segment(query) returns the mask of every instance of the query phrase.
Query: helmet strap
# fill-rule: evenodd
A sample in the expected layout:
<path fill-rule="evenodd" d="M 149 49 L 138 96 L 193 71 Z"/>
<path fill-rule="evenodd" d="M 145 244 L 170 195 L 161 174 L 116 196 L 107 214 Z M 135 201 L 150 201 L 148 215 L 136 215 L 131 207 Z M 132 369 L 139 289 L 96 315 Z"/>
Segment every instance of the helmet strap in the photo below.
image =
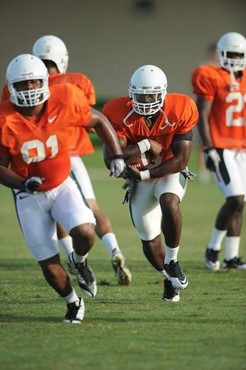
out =
<path fill-rule="evenodd" d="M 230 89 L 231 92 L 236 91 L 240 90 L 239 89 L 239 84 L 236 80 L 235 76 L 235 72 L 233 72 L 230 68 L 230 76 L 231 80 Z"/>

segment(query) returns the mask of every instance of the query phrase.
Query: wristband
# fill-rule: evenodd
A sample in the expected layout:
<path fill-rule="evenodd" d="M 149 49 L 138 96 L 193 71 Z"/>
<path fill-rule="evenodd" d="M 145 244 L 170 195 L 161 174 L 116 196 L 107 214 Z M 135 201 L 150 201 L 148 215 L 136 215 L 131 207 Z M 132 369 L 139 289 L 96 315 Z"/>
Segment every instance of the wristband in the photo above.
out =
<path fill-rule="evenodd" d="M 149 140 L 147 139 L 145 139 L 137 143 L 139 147 L 141 154 L 142 154 L 149 150 L 151 146 Z"/>
<path fill-rule="evenodd" d="M 150 178 L 150 171 L 148 170 L 143 170 L 145 171 L 140 171 L 140 176 L 142 181 L 149 180 Z"/>

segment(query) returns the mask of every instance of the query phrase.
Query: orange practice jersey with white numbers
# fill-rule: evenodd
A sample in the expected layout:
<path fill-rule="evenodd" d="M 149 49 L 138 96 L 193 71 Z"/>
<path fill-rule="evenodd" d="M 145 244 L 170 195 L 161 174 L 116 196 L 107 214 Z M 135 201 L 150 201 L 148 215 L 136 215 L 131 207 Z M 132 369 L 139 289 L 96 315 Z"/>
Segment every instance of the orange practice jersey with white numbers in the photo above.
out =
<path fill-rule="evenodd" d="M 211 112 L 209 118 L 209 125 L 212 142 L 214 147 L 230 149 L 246 149 L 246 71 L 244 70 L 242 77 L 235 79 L 239 86 L 231 89 L 231 78 L 229 72 L 221 68 L 208 65 L 202 65 L 195 70 L 192 75 L 192 81 L 194 92 L 198 97 L 212 102 Z"/>
<path fill-rule="evenodd" d="M 42 191 L 49 190 L 61 184 L 68 176 L 71 168 L 68 144 L 68 139 L 74 127 L 81 126 L 86 128 L 91 118 L 90 107 L 83 91 L 69 84 L 60 84 L 50 88 L 50 97 L 45 103 L 45 109 L 37 124 L 26 118 L 20 114 L 15 106 L 8 101 L 0 103 L 0 155 L 5 155 L 10 157 L 11 163 L 11 169 L 20 176 L 26 177 L 37 176 L 45 179 L 40 189 Z"/>
<path fill-rule="evenodd" d="M 69 83 L 77 87 L 83 91 L 91 106 L 95 105 L 96 101 L 96 97 L 94 88 L 92 83 L 90 79 L 86 76 L 80 73 L 66 73 L 64 74 L 51 74 L 49 77 L 49 86 L 60 84 Z M 76 127 L 73 131 L 71 129 L 71 134 L 68 139 L 69 141 L 69 147 L 70 155 L 80 155 L 80 156 L 94 153 L 94 148 L 86 129 Z M 5 85 L 2 91 L 1 100 L 2 101 L 9 99 L 9 93 L 7 85 Z"/>
<path fill-rule="evenodd" d="M 172 141 L 174 136 L 188 133 L 196 125 L 198 118 L 198 113 L 195 102 L 187 96 L 180 94 L 167 94 L 162 109 L 165 113 L 164 115 L 161 111 L 151 129 L 148 128 L 144 120 L 144 118 L 135 112 L 129 115 L 132 108 L 130 100 L 128 97 L 122 97 L 110 100 L 104 107 L 103 110 L 104 115 L 108 118 L 116 131 L 118 137 L 127 139 L 127 145 L 132 145 L 146 138 L 152 139 L 158 142 L 162 145 L 162 150 L 161 155 L 163 161 L 173 157 L 173 154 L 171 148 Z"/>

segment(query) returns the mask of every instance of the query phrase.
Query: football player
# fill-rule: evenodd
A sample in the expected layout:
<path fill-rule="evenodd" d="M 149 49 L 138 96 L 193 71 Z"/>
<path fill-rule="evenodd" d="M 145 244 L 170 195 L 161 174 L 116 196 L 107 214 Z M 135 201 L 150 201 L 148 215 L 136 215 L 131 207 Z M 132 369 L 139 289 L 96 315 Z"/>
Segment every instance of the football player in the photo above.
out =
<path fill-rule="evenodd" d="M 87 255 L 93 245 L 95 233 L 95 218 L 87 202 L 82 196 L 74 180 L 69 176 L 71 167 L 67 141 L 73 127 L 78 126 L 94 128 L 105 144 L 112 150 L 111 175 L 117 177 L 121 175 L 125 167 L 120 146 L 114 131 L 106 118 L 99 112 L 91 108 L 82 90 L 69 84 L 61 84 L 48 88 L 48 72 L 43 62 L 38 58 L 30 54 L 23 54 L 16 57 L 9 63 L 6 74 L 6 78 L 11 100 L 0 103 L 0 182 L 4 185 L 13 189 L 17 215 L 27 245 L 34 258 L 39 264 L 46 280 L 51 286 L 67 303 L 67 311 L 64 322 L 79 323 L 83 320 L 84 312 L 84 304 L 82 299 L 77 296 L 70 283 L 69 277 L 61 265 L 59 256 L 56 229 L 56 222 L 61 223 L 72 238 L 74 251 L 70 256 L 70 263 L 77 278 L 80 288 L 89 296 L 95 296 L 97 287 L 95 277 L 87 262 Z"/>
<path fill-rule="evenodd" d="M 223 35 L 217 43 L 217 53 L 219 66 L 203 65 L 197 68 L 192 75 L 192 82 L 197 99 L 197 104 L 200 115 L 198 127 L 203 144 L 206 166 L 211 172 L 216 185 L 224 193 L 225 201 L 217 215 L 211 237 L 206 249 L 205 256 L 206 267 L 211 270 L 220 270 L 219 254 L 222 242 L 225 236 L 225 253 L 222 268 L 246 269 L 246 265 L 239 256 L 239 249 L 243 210 L 246 197 L 246 82 L 246 41 L 244 36 L 235 32 L 230 32 Z"/>
<path fill-rule="evenodd" d="M 192 128 L 196 125 L 198 118 L 197 108 L 193 100 L 187 96 L 179 94 L 167 94 L 167 80 L 163 71 L 155 65 L 144 65 L 136 70 L 131 77 L 129 85 L 129 97 L 121 97 L 111 100 L 104 106 L 103 111 L 113 126 L 120 141 L 125 158 L 129 164 L 126 175 L 127 181 L 131 219 L 141 241 L 144 254 L 153 267 L 165 277 L 163 299 L 167 301 L 178 302 L 180 298 L 180 289 L 186 288 L 188 284 L 187 278 L 182 269 L 178 259 L 182 225 L 182 220 L 179 205 L 186 191 L 187 179 L 190 175 L 189 171 L 180 171 L 185 170 L 190 156 L 192 144 Z M 137 158 L 141 154 L 150 152 L 157 159 L 152 168 L 139 169 L 133 159 L 131 164 L 131 158 Z M 106 148 L 105 153 L 105 161 L 109 164 L 110 153 Z M 165 247 L 163 247 L 161 239 L 161 231 L 165 239 Z"/>
<path fill-rule="evenodd" d="M 125 264 L 125 259 L 120 249 L 118 242 L 114 233 L 110 219 L 106 214 L 102 212 L 97 203 L 95 195 L 89 175 L 81 157 L 90 154 L 94 153 L 94 148 L 86 129 L 75 127 L 68 139 L 69 144 L 72 174 L 79 185 L 84 196 L 87 200 L 94 214 L 96 221 L 95 231 L 108 251 L 118 284 L 123 285 L 129 285 L 132 279 L 131 273 Z M 94 88 L 92 83 L 88 77 L 81 73 L 66 73 L 68 65 L 69 56 L 65 43 L 59 38 L 52 35 L 46 35 L 41 37 L 34 43 L 32 51 L 33 54 L 43 60 L 49 72 L 49 86 L 56 84 L 70 83 L 81 89 L 85 94 L 91 106 L 95 105 L 96 99 Z M 58 238 L 67 257 L 73 250 L 71 237 L 66 232 L 62 225 L 57 225 Z M 3 88 L 2 96 L 2 100 L 6 100 L 9 96 L 7 86 Z M 72 270 L 69 265 L 70 273 Z"/>
<path fill-rule="evenodd" d="M 198 130 L 197 126 L 195 131 L 194 129 L 193 135 L 194 134 L 193 142 L 197 142 L 198 165 L 198 177 L 199 181 L 203 184 L 206 184 L 210 182 L 210 171 L 206 168 L 204 160 L 204 155 L 202 147 L 201 139 Z M 200 63 L 203 64 L 218 65 L 217 56 L 216 45 L 218 44 L 215 42 L 211 42 L 208 46 L 206 50 L 207 58 L 206 62 Z"/>

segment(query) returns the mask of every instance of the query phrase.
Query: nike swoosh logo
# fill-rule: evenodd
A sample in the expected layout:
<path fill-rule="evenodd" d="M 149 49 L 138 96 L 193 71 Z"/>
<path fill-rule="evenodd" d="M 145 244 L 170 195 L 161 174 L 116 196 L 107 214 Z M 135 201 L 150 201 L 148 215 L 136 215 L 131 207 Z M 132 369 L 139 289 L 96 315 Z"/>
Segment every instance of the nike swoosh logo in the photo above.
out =
<path fill-rule="evenodd" d="M 48 118 L 48 122 L 51 123 L 53 123 L 57 117 L 57 115 L 52 116 L 54 117 Z"/>
<path fill-rule="evenodd" d="M 19 199 L 23 199 L 28 197 L 28 195 L 25 195 L 21 196 L 20 194 Z"/>

